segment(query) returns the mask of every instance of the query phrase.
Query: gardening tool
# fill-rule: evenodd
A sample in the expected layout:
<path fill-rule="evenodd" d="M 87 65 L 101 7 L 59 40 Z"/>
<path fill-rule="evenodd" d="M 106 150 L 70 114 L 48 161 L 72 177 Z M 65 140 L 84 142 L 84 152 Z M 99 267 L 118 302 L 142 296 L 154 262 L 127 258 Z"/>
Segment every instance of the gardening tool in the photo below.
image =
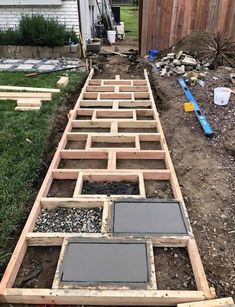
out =
<path fill-rule="evenodd" d="M 184 80 L 185 79 L 179 78 L 178 81 L 180 85 L 183 90 L 186 97 L 187 97 L 188 101 L 193 103 L 194 107 L 194 111 L 204 132 L 206 135 L 207 136 L 211 136 L 213 135 L 213 131 L 210 125 L 200 108 L 186 84 Z"/>

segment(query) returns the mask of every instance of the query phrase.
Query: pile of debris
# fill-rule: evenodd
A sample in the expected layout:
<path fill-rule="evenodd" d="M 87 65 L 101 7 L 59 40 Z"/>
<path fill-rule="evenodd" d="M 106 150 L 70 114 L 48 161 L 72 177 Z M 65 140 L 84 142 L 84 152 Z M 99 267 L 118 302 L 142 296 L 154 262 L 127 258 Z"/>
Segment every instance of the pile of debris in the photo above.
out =
<path fill-rule="evenodd" d="M 176 53 L 169 53 L 164 57 L 160 61 L 156 62 L 155 67 L 157 71 L 159 71 L 160 75 L 163 76 L 179 75 L 183 75 L 188 71 L 196 70 L 197 71 L 205 71 L 209 69 L 210 63 L 204 60 L 200 61 L 196 59 L 182 50 Z"/>

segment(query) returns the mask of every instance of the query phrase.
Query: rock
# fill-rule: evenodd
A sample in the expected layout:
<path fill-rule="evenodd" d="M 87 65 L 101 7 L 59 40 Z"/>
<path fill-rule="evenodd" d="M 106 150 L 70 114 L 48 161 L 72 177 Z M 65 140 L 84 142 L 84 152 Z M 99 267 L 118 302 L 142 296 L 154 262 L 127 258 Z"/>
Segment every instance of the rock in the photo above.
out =
<path fill-rule="evenodd" d="M 165 68 L 164 67 L 161 71 L 160 76 L 162 77 L 166 75 L 167 73 L 167 69 Z"/>
<path fill-rule="evenodd" d="M 192 58 L 194 57 L 188 56 L 184 56 L 186 57 L 182 60 L 182 64 L 187 65 L 193 66 L 197 65 L 197 63 L 196 59 Z"/>
<path fill-rule="evenodd" d="M 234 83 L 235 85 L 235 73 L 231 73 L 230 75 L 230 79 L 233 85 Z"/>
<path fill-rule="evenodd" d="M 177 66 L 181 65 L 181 61 L 177 59 L 174 59 L 172 63 L 173 65 Z"/>
<path fill-rule="evenodd" d="M 179 66 L 178 66 L 174 68 L 174 72 L 179 75 L 186 73 L 185 72 L 185 66 L 183 65 Z"/>
<path fill-rule="evenodd" d="M 200 63 L 198 63 L 195 68 L 195 69 L 199 71 L 200 69 L 201 71 L 202 67 Z"/>
<path fill-rule="evenodd" d="M 203 63 L 203 67 L 209 67 L 210 65 L 209 61 L 208 63 L 207 61 L 204 65 Z"/>
<path fill-rule="evenodd" d="M 175 57 L 175 53 L 168 53 L 167 56 L 169 59 L 174 59 Z"/>
<path fill-rule="evenodd" d="M 157 68 L 159 68 L 165 65 L 165 64 L 162 60 L 161 62 L 157 62 L 156 65 Z"/>
<path fill-rule="evenodd" d="M 175 57 L 178 61 L 183 54 L 183 51 L 182 50 L 178 52 Z"/>

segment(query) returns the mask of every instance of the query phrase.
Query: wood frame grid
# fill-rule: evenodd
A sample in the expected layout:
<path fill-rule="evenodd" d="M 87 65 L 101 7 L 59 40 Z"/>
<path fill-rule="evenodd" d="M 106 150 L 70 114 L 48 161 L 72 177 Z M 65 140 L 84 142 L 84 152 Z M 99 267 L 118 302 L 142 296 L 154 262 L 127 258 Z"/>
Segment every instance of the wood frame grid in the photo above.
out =
<path fill-rule="evenodd" d="M 68 123 L 62 137 L 29 216 L 0 284 L 0 298 L 2 302 L 30 304 L 62 304 L 105 305 L 173 305 L 195 301 L 201 301 L 214 298 L 214 291 L 209 288 L 197 246 L 190 225 L 187 236 L 170 236 L 158 235 L 149 237 L 150 244 L 155 247 L 185 247 L 188 251 L 189 256 L 197 287 L 196 291 L 183 290 L 179 291 L 169 290 L 158 290 L 156 281 L 153 289 L 125 289 L 113 288 L 91 289 L 84 288 L 78 289 L 67 288 L 37 289 L 22 289 L 14 288 L 14 283 L 28 246 L 64 246 L 66 240 L 73 238 L 112 238 L 112 234 L 109 233 L 110 208 L 113 200 L 128 197 L 146 199 L 145 180 L 164 180 L 170 182 L 175 200 L 180 201 L 183 207 L 184 214 L 187 220 L 188 215 L 163 132 L 154 100 L 146 69 L 144 72 L 145 78 L 141 80 L 123 80 L 118 76 L 112 80 L 104 80 L 92 79 L 94 71 L 92 70 L 89 75 L 73 110 L 70 111 Z M 37 233 L 33 231 L 37 217 L 43 208 L 53 209 L 58 207 L 71 208 L 90 208 L 103 207 L 101 233 L 97 234 L 85 233 Z M 112 195 L 82 194 L 83 180 L 90 180 L 99 182 L 108 181 L 131 181 L 138 182 L 139 195 Z M 164 169 L 120 169 L 116 167 L 119 159 L 135 160 L 139 159 L 148 160 L 163 160 L 166 166 Z M 54 180 L 67 180 L 76 180 L 76 185 L 72 197 L 48 197 L 48 193 Z M 78 168 L 69 169 L 60 167 L 61 160 L 82 160 L 102 159 L 107 161 L 107 167 L 102 169 Z M 157 142 L 161 149 L 142 149 L 142 142 L 152 143 Z M 84 142 L 84 148 L 67 148 L 68 142 L 80 142 Z M 111 143 L 114 139 L 117 146 L 93 147 L 94 142 Z M 94 128 L 94 132 L 72 132 L 73 128 L 83 129 Z M 126 129 L 139 129 L 142 131 L 123 132 L 119 131 L 120 127 Z M 132 142 L 134 146 L 130 148 L 121 146 L 125 143 Z M 109 132 L 101 132 L 95 130 L 109 127 Z M 155 130 L 152 132 L 142 132 L 146 127 Z M 58 288 L 58 280 L 54 284 Z M 78 115 L 82 119 L 77 119 Z"/>

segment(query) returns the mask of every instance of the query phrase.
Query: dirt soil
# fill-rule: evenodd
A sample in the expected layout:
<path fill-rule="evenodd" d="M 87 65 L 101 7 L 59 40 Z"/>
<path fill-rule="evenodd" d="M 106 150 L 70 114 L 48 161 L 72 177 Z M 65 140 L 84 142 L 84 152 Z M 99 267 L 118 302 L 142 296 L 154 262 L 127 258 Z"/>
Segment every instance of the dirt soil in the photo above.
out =
<path fill-rule="evenodd" d="M 166 138 L 184 197 L 196 240 L 198 245 L 206 273 L 211 286 L 215 287 L 218 296 L 235 296 L 235 252 L 234 248 L 235 236 L 234 226 L 235 216 L 235 188 L 234 184 L 235 164 L 235 127 L 234 123 L 235 107 L 235 98 L 233 94 L 227 107 L 219 107 L 213 104 L 213 88 L 220 86 L 231 86 L 229 79 L 230 71 L 221 66 L 215 71 L 209 71 L 205 78 L 205 88 L 197 86 L 191 89 L 193 94 L 214 130 L 214 137 L 210 138 L 205 137 L 194 113 L 185 113 L 182 108 L 186 99 L 175 77 L 162 78 L 155 74 L 151 80 L 159 97 L 157 105 Z"/>
<path fill-rule="evenodd" d="M 52 286 L 59 256 L 60 252 L 60 247 L 28 247 L 27 251 L 15 281 L 14 287 L 21 288 L 46 288 L 50 289 Z"/>

